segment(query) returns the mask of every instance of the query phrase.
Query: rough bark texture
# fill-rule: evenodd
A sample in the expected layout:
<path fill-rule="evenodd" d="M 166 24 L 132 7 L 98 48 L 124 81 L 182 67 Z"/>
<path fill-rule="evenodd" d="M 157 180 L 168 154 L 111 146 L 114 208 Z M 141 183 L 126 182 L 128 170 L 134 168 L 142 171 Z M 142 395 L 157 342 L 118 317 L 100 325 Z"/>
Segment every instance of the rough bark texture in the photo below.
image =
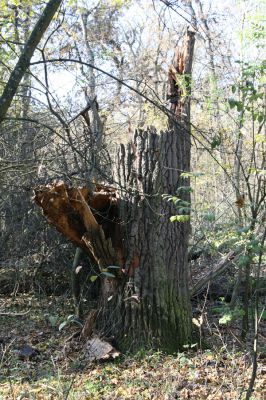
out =
<path fill-rule="evenodd" d="M 145 345 L 151 345 L 174 351 L 191 341 L 191 320 L 188 284 L 187 252 L 190 227 L 188 222 L 180 224 L 170 222 L 170 216 L 176 213 L 173 205 L 162 198 L 162 194 L 175 194 L 180 181 L 180 165 L 184 168 L 189 159 L 188 150 L 184 144 L 181 133 L 177 135 L 172 131 L 157 133 L 152 129 L 146 131 L 136 131 L 133 144 L 127 147 L 121 146 L 118 162 L 118 174 L 122 188 L 120 208 L 124 234 L 124 249 L 126 282 L 121 293 L 120 304 L 117 303 L 117 319 L 113 318 L 113 325 L 108 327 L 123 346 L 134 348 Z"/>
<path fill-rule="evenodd" d="M 195 32 L 187 31 L 182 44 L 176 50 L 172 65 L 169 70 L 169 99 L 171 103 L 170 109 L 173 117 L 169 119 L 169 125 L 172 130 L 158 134 L 152 129 L 145 131 L 138 130 L 128 147 L 121 146 L 118 161 L 118 177 L 121 189 L 120 218 L 123 223 L 125 270 L 127 278 L 117 309 L 119 318 L 112 325 L 111 330 L 121 343 L 129 347 L 138 348 L 143 345 L 151 345 L 170 350 L 176 350 L 191 341 L 191 314 L 188 281 L 188 243 L 190 228 L 189 222 L 181 223 L 170 223 L 170 216 L 176 214 L 173 204 L 164 200 L 162 194 L 176 195 L 179 186 L 189 186 L 189 180 L 180 178 L 181 172 L 190 172 L 190 108 L 191 76 Z M 181 199 L 190 202 L 189 190 L 184 190 Z M 106 325 L 110 328 L 107 320 Z"/>

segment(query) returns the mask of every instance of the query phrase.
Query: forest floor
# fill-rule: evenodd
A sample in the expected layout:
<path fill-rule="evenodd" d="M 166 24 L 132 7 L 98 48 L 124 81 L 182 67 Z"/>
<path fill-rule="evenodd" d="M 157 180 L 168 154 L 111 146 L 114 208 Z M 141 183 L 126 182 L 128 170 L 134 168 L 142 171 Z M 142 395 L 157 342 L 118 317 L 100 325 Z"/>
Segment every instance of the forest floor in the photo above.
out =
<path fill-rule="evenodd" d="M 205 313 L 205 328 L 202 333 L 203 342 L 209 344 L 209 350 L 189 350 L 169 356 L 160 352 L 141 351 L 134 355 L 122 355 L 115 360 L 102 362 L 87 362 L 82 355 L 82 345 L 77 339 L 69 340 L 70 336 L 77 330 L 77 325 L 70 324 L 60 331 L 58 327 L 71 313 L 70 299 L 66 296 L 50 296 L 43 297 L 26 294 L 18 294 L 12 297 L 2 296 L 0 302 L 0 400 L 34 399 L 38 400 L 61 399 L 77 400 L 102 399 L 152 399 L 156 400 L 185 399 L 202 399 L 225 400 L 244 399 L 252 371 L 251 340 L 248 346 L 239 339 L 236 327 L 219 326 L 215 315 L 212 319 Z M 266 358 L 265 337 L 262 333 L 259 338 L 261 345 L 258 360 L 258 369 L 253 400 L 266 400 Z M 211 309 L 210 305 L 205 305 L 207 309 Z"/>
<path fill-rule="evenodd" d="M 0 263 L 0 400 L 124 400 L 128 399 L 135 400 L 147 399 L 160 400 L 188 399 L 197 400 L 245 400 L 246 394 L 252 373 L 252 351 L 254 331 L 251 320 L 249 333 L 244 342 L 241 337 L 241 305 L 236 311 L 234 318 L 230 321 L 229 308 L 225 300 L 227 289 L 232 286 L 223 274 L 221 280 L 215 279 L 215 286 L 216 301 L 202 297 L 193 302 L 194 329 L 199 332 L 200 344 L 171 356 L 155 350 L 142 349 L 136 354 L 121 354 L 118 358 L 97 362 L 88 360 L 86 342 L 74 333 L 80 333 L 80 326 L 70 322 L 60 329 L 73 312 L 73 304 L 70 294 L 69 269 L 48 260 L 41 262 L 37 256 L 35 265 L 31 258 L 20 262 Z M 259 347 L 257 372 L 252 400 L 266 400 L 266 314 L 265 305 L 259 326 Z M 203 265 L 195 264 L 195 270 L 191 270 L 191 277 L 199 279 L 207 274 L 209 265 L 216 264 L 213 260 L 206 259 L 206 269 Z M 250 315 L 254 314 L 254 309 L 250 308 Z M 266 300 L 260 299 L 261 304 Z"/>

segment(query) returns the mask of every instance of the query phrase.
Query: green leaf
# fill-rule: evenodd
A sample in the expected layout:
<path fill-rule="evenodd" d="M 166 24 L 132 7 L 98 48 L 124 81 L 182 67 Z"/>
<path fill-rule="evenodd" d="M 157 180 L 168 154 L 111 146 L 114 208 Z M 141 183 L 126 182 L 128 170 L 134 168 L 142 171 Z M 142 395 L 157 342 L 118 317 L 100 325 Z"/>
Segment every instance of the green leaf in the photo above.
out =
<path fill-rule="evenodd" d="M 263 310 L 262 314 L 261 315 L 261 320 L 262 320 L 266 321 L 266 310 Z"/>
<path fill-rule="evenodd" d="M 241 255 L 238 259 L 237 264 L 240 266 L 244 266 L 244 267 L 248 265 L 250 262 L 251 261 L 249 256 L 247 255 Z"/>
<path fill-rule="evenodd" d="M 190 207 L 191 205 L 192 204 L 188 201 L 180 199 L 180 205 L 179 203 L 178 207 L 182 206 L 183 207 Z"/>
<path fill-rule="evenodd" d="M 115 266 L 114 265 L 106 267 L 109 269 L 109 268 L 112 269 L 120 269 L 120 267 L 119 266 Z"/>
<path fill-rule="evenodd" d="M 170 219 L 171 222 L 178 222 L 182 223 L 187 222 L 190 220 L 190 215 L 174 215 L 176 216 L 171 216 Z"/>
<path fill-rule="evenodd" d="M 70 322 L 66 320 L 62 322 L 59 326 L 59 331 L 60 331 Z"/>
<path fill-rule="evenodd" d="M 179 206 L 178 211 L 180 214 L 185 213 L 189 213 L 191 211 L 191 207 L 180 207 Z"/>
<path fill-rule="evenodd" d="M 262 114 L 258 114 L 258 115 L 257 119 L 259 123 L 263 122 L 264 120 L 264 115 Z M 265 142 L 265 139 L 264 140 Z"/>
<path fill-rule="evenodd" d="M 244 108 L 244 104 L 241 102 L 237 102 L 237 106 L 236 104 L 237 108 L 238 113 L 239 112 L 243 110 Z"/>
<path fill-rule="evenodd" d="M 216 137 L 215 135 L 211 143 L 211 148 L 214 149 L 217 147 L 221 144 L 221 137 L 216 135 Z"/>
<path fill-rule="evenodd" d="M 99 276 L 94 276 L 96 275 L 92 276 L 91 275 L 90 280 L 91 282 L 95 282 L 98 277 Z"/>
<path fill-rule="evenodd" d="M 228 314 L 224 314 L 219 320 L 219 324 L 225 325 L 232 321 L 233 317 L 232 313 L 226 313 Z"/>
<path fill-rule="evenodd" d="M 181 366 L 182 366 L 188 363 L 188 358 L 186 358 L 183 354 L 180 358 L 179 356 L 179 362 Z"/>
<path fill-rule="evenodd" d="M 264 133 L 260 134 L 255 135 L 255 141 L 258 143 L 262 143 L 266 142 L 266 139 Z M 261 122 L 260 120 L 259 122 Z"/>
<path fill-rule="evenodd" d="M 231 98 L 229 99 L 228 100 L 228 101 L 230 109 L 232 109 L 236 106 L 237 102 L 237 101 Z"/>
<path fill-rule="evenodd" d="M 193 192 L 193 189 L 189 186 L 182 186 L 178 187 L 177 191 L 178 193 L 181 192 Z"/>
<path fill-rule="evenodd" d="M 207 213 L 203 214 L 203 219 L 206 221 L 210 222 L 214 222 L 216 218 L 214 213 L 210 212 L 205 212 Z"/>
<path fill-rule="evenodd" d="M 48 315 L 48 318 L 49 322 L 53 328 L 54 327 L 55 327 L 57 323 L 59 318 L 58 315 Z"/>

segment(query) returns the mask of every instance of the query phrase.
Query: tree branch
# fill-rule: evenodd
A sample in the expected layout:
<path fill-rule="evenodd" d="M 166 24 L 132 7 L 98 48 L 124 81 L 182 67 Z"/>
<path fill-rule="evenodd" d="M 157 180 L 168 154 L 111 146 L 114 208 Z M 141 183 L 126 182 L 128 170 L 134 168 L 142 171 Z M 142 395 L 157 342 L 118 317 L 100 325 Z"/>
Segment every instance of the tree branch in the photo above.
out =
<path fill-rule="evenodd" d="M 63 0 L 50 0 L 46 6 L 41 16 L 35 26 L 22 52 L 16 65 L 11 74 L 2 94 L 0 98 L 0 125 L 3 120 L 8 110 L 15 95 L 19 85 L 26 71 L 30 65 L 30 61 L 36 48 L 41 40 L 53 17 L 56 12 L 62 1 Z"/>

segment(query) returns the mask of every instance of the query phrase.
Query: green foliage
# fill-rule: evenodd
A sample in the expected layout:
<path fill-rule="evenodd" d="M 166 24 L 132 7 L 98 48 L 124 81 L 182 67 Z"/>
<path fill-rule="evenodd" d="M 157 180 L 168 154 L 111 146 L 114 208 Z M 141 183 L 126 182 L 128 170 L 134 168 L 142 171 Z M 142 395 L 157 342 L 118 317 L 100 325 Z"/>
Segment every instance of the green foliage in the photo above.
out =
<path fill-rule="evenodd" d="M 234 320 L 238 319 L 238 318 L 243 316 L 245 313 L 243 309 L 237 308 L 232 310 L 231 310 L 225 313 L 219 320 L 219 324 L 223 325 L 227 325 L 228 324 Z"/>
<path fill-rule="evenodd" d="M 55 327 L 57 324 L 59 320 L 59 315 L 49 314 L 45 314 L 46 317 L 52 327 Z"/>
<path fill-rule="evenodd" d="M 206 211 L 208 212 L 204 212 L 202 215 L 203 220 L 207 221 L 208 222 L 215 222 L 216 218 L 215 214 L 214 212 Z"/>
<path fill-rule="evenodd" d="M 255 5 L 253 2 L 251 7 L 246 15 L 244 27 L 242 34 L 242 38 L 244 47 L 248 50 L 252 46 L 258 49 L 263 49 L 264 51 L 265 45 L 266 34 L 265 21 L 265 0 L 257 0 Z M 248 6 L 248 1 L 247 4 Z"/>
<path fill-rule="evenodd" d="M 265 79 L 266 60 L 264 60 L 258 64 L 254 63 L 247 63 L 249 62 L 240 63 L 242 68 L 242 73 L 241 80 L 236 84 L 232 85 L 231 89 L 233 94 L 240 96 L 237 98 L 233 97 L 228 99 L 229 109 L 236 109 L 237 112 L 242 114 L 242 119 L 246 113 L 247 117 L 251 117 L 253 121 L 258 121 L 259 125 L 265 122 L 264 102 L 264 88 L 263 84 Z"/>
<path fill-rule="evenodd" d="M 132 0 L 111 0 L 107 1 L 109 2 L 111 6 L 118 8 L 127 7 L 130 5 L 131 1 Z"/>
<path fill-rule="evenodd" d="M 177 222 L 184 223 L 189 221 L 190 219 L 190 215 L 174 215 L 176 216 L 171 216 L 170 219 L 171 222 Z"/>
<path fill-rule="evenodd" d="M 221 136 L 219 135 L 215 135 L 212 140 L 211 144 L 211 148 L 212 150 L 219 146 L 220 146 L 221 142 Z"/>
<path fill-rule="evenodd" d="M 103 275 L 110 278 L 115 278 L 115 275 L 111 273 L 106 270 L 104 270 L 100 273 Z"/>
<path fill-rule="evenodd" d="M 190 74 L 177 74 L 176 72 L 175 76 L 176 86 L 180 87 L 182 99 L 188 96 L 190 94 L 191 90 L 191 83 L 192 83 Z"/>
<path fill-rule="evenodd" d="M 108 270 L 114 270 L 115 273 L 115 270 L 120 270 L 120 267 L 118 266 L 113 265 L 103 269 L 102 270 L 99 275 L 94 275 L 90 276 L 90 280 L 91 282 L 95 282 L 100 275 L 111 278 L 115 278 L 116 277 L 114 273 L 113 273 Z"/>
<path fill-rule="evenodd" d="M 174 215 L 170 217 L 170 221 L 172 222 L 176 222 L 183 223 L 190 221 L 191 203 L 177 196 L 167 195 L 162 195 L 162 196 L 166 201 L 171 202 L 175 205 L 177 209 L 178 215 Z M 184 187 L 179 187 L 177 191 L 178 193 L 185 192 L 190 192 L 192 188 L 188 187 L 182 186 Z"/>
<path fill-rule="evenodd" d="M 266 321 L 266 310 L 263 310 L 260 317 L 262 319 L 260 320 Z"/>
<path fill-rule="evenodd" d="M 63 321 L 59 326 L 59 331 L 62 331 L 65 327 L 71 325 L 69 324 L 74 324 L 72 323 L 79 325 L 82 329 L 83 325 L 78 318 L 74 315 L 69 315 L 66 320 Z"/>
<path fill-rule="evenodd" d="M 212 308 L 212 312 L 213 314 L 217 314 L 220 316 L 219 320 L 219 324 L 224 325 L 226 325 L 235 320 L 241 317 L 245 314 L 244 310 L 238 305 L 233 309 L 229 308 L 231 307 L 221 299 L 221 301 L 220 305 Z"/>

